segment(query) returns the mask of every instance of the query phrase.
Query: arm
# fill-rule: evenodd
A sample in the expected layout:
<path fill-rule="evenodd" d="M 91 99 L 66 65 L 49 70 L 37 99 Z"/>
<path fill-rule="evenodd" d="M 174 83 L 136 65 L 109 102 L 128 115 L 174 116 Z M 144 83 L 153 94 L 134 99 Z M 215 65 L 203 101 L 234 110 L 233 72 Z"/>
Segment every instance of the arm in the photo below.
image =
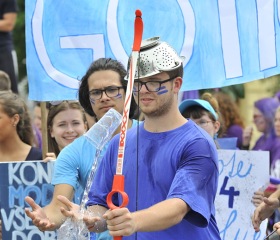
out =
<path fill-rule="evenodd" d="M 17 13 L 13 13 L 11 12 L 12 13 L 7 13 L 3 15 L 3 19 L 0 20 L 0 31 L 5 32 L 9 32 L 13 30 L 16 22 L 17 17 Z"/>
<path fill-rule="evenodd" d="M 256 232 L 260 231 L 260 228 L 259 228 L 262 221 L 271 216 L 275 210 L 276 209 L 280 206 L 279 204 L 280 202 L 280 189 L 278 189 L 278 190 L 271 194 L 268 198 L 264 197 L 263 200 L 263 202 L 255 209 L 254 214 L 252 218 L 252 222 L 255 230 Z"/>
<path fill-rule="evenodd" d="M 60 208 L 63 207 L 63 208 L 67 208 L 65 204 L 64 204 L 56 198 L 59 194 L 64 196 L 71 201 L 73 199 L 74 191 L 73 187 L 67 184 L 60 184 L 55 186 L 52 200 L 49 205 L 48 205 L 43 208 L 36 204 L 32 198 L 28 197 L 25 199 L 27 203 L 31 206 L 32 210 L 31 212 L 29 209 L 25 209 L 27 216 L 31 218 L 33 222 L 34 225 L 38 227 L 41 231 L 47 231 L 45 230 L 51 231 L 56 229 L 60 227 L 61 225 L 65 220 L 65 219 L 64 215 L 60 212 Z"/>
<path fill-rule="evenodd" d="M 101 218 L 101 216 L 103 216 L 108 209 L 102 206 L 98 205 L 93 205 L 95 206 L 89 206 L 85 215 L 83 218 L 83 220 L 87 227 L 90 232 L 96 232 L 98 233 L 103 232 L 107 230 L 107 224 L 105 218 Z"/>
<path fill-rule="evenodd" d="M 253 128 L 250 126 L 248 127 L 246 127 L 243 132 L 242 139 L 242 149 L 247 150 L 249 150 L 249 148 L 253 132 Z"/>
<path fill-rule="evenodd" d="M 120 208 L 109 211 L 106 212 L 103 217 L 107 220 L 107 227 L 110 232 L 111 236 L 127 236 L 132 234 L 136 232 L 146 232 L 163 230 L 173 226 L 181 222 L 184 217 L 190 210 L 189 206 L 182 200 L 178 198 L 174 198 L 166 200 L 154 205 L 147 209 L 130 213 L 127 208 Z"/>

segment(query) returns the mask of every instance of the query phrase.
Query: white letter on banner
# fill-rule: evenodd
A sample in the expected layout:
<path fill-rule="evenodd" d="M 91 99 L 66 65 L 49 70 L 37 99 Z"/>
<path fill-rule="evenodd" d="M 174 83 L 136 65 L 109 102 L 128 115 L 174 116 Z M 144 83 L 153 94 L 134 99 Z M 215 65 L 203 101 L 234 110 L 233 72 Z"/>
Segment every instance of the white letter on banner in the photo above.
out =
<path fill-rule="evenodd" d="M 277 5 L 278 3 L 278 19 L 280 25 L 280 0 L 278 0 Z"/>
<path fill-rule="evenodd" d="M 276 65 L 276 45 L 275 38 L 276 32 L 275 34 L 274 19 L 274 1 L 272 0 L 257 0 L 258 27 L 259 31 L 258 33 L 259 41 L 259 52 L 260 66 L 260 70 L 263 70 L 277 66 Z"/>
<path fill-rule="evenodd" d="M 36 166 L 36 164 L 31 162 L 26 162 L 25 164 L 21 166 L 20 171 L 20 178 L 22 181 L 22 183 L 28 186 L 32 186 L 36 184 L 34 183 L 37 183 L 38 179 L 38 172 Z M 34 176 L 33 180 L 30 181 L 24 176 L 30 175 L 28 176 L 32 175 L 30 171 L 29 175 L 28 173 L 25 175 L 25 171 L 29 166 L 32 170 L 33 168 L 33 176 Z"/>
<path fill-rule="evenodd" d="M 116 58 L 126 66 L 128 58 L 128 57 L 124 49 L 119 35 L 117 23 L 117 16 L 118 0 L 113 0 L 115 1 L 109 1 L 108 5 L 107 14 L 107 31 L 109 44 L 113 53 Z"/>
<path fill-rule="evenodd" d="M 43 26 L 44 4 L 44 0 L 37 0 L 36 5 L 34 10 L 34 14 L 32 20 L 32 34 L 34 42 L 34 46 L 38 55 L 38 57 L 44 69 L 50 78 L 51 78 L 55 81 L 67 87 L 77 89 L 79 88 L 79 80 L 78 80 L 67 75 L 59 71 L 53 66 L 51 61 L 48 55 L 43 37 Z"/>
<path fill-rule="evenodd" d="M 60 42 L 61 48 L 65 48 L 78 49 L 80 48 L 85 49 L 92 49 L 93 51 L 93 61 L 98 59 L 101 58 L 105 57 L 105 53 L 104 38 L 102 34 L 97 34 L 95 35 L 86 35 L 76 36 L 60 37 Z"/>
<path fill-rule="evenodd" d="M 187 23 L 187 27 L 185 27 L 185 36 L 183 46 L 180 54 L 185 57 L 184 64 L 184 66 L 186 66 L 190 59 L 192 55 L 193 51 L 193 46 L 195 35 L 195 18 L 193 9 L 189 1 L 183 0 L 177 0 L 178 4 L 179 4 L 183 14 L 185 26 Z"/>
<path fill-rule="evenodd" d="M 38 183 L 42 184 L 44 181 L 42 180 L 45 180 L 45 182 L 50 183 L 51 181 L 52 174 L 52 170 L 51 166 L 53 166 L 53 163 L 51 162 L 45 163 L 41 162 L 37 162 L 37 171 L 38 179 Z M 47 163 L 47 168 L 45 171 L 44 167 L 44 165 L 45 167 Z"/>
<path fill-rule="evenodd" d="M 12 163 L 9 163 L 8 166 L 9 181 L 9 185 L 13 185 L 15 180 L 15 183 L 19 184 L 23 183 L 22 182 L 18 177 L 16 174 L 16 173 L 18 170 L 20 166 L 20 163 L 17 163 L 13 165 Z"/>
<path fill-rule="evenodd" d="M 218 1 L 220 16 L 221 31 L 222 39 L 222 45 L 225 69 L 226 74 L 226 78 L 232 78 L 242 76 L 241 58 L 240 53 L 239 37 L 237 25 L 236 13 L 235 0 L 229 0 L 227 1 L 221 0 Z"/>

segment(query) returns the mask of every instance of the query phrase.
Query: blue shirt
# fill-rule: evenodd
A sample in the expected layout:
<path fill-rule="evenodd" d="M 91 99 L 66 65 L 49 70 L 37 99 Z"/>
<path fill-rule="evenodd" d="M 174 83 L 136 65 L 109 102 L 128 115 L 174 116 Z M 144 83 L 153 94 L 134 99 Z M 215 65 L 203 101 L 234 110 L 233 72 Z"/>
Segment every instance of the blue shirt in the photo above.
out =
<path fill-rule="evenodd" d="M 75 190 L 75 202 L 78 203 L 81 201 L 80 197 L 84 189 L 85 189 L 88 177 L 92 169 L 94 162 L 96 153 L 96 149 L 93 144 L 88 141 L 85 136 L 81 136 L 75 140 L 70 144 L 63 148 L 55 162 L 54 173 L 53 172 L 52 183 L 53 185 L 62 184 L 67 184 L 72 186 Z M 97 235 L 99 235 L 98 239 L 113 239 L 107 232 L 102 233 Z M 101 153 L 100 160 L 106 151 L 108 144 L 106 144 Z M 132 127 L 138 126 L 138 121 L 133 120 Z"/>
<path fill-rule="evenodd" d="M 139 210 L 148 208 L 153 205 L 164 200 L 174 198 L 181 198 L 191 209 L 180 223 L 162 231 L 150 232 L 141 232 L 122 238 L 129 240 L 136 239 L 136 235 L 138 240 L 147 239 L 156 239 L 167 240 L 174 239 L 203 240 L 207 239 L 216 240 L 220 239 L 219 231 L 216 223 L 214 202 L 218 184 L 218 158 L 215 144 L 207 132 L 202 130 L 193 122 L 190 119 L 187 123 L 178 128 L 171 131 L 159 133 L 153 133 L 149 132 L 144 129 L 144 124 L 140 124 L 139 131 L 135 128 L 128 130 L 127 135 L 123 171 L 125 178 L 125 191 L 129 197 L 128 209 L 132 212 Z M 109 147 L 96 173 L 96 177 L 91 188 L 88 205 L 93 205 L 98 204 L 107 207 L 106 198 L 107 194 L 111 191 L 113 178 L 115 173 L 118 147 L 118 135 L 112 139 Z M 117 207 L 121 200 L 115 194 L 113 201 Z"/>

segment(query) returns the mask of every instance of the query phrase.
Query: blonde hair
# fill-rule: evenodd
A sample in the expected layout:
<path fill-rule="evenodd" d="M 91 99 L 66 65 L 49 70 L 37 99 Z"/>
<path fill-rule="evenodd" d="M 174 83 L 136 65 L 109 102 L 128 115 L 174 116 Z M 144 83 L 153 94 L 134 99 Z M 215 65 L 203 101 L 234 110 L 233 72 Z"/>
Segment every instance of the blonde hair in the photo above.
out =
<path fill-rule="evenodd" d="M 11 90 L 11 82 L 10 78 L 6 72 L 0 70 L 0 91 L 6 91 Z"/>

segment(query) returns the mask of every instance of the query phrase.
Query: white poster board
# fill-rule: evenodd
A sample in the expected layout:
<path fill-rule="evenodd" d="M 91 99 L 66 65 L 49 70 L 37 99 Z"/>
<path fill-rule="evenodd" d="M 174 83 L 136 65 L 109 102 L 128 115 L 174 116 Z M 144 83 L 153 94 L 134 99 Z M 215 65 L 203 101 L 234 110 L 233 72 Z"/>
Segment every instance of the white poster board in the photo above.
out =
<path fill-rule="evenodd" d="M 263 151 L 219 150 L 218 149 L 219 167 L 219 181 L 215 204 L 216 208 L 216 218 L 222 240 L 250 240 L 265 239 L 266 221 L 262 223 L 260 232 L 256 233 L 255 232 L 251 222 L 251 217 L 255 209 L 255 207 L 251 201 L 254 192 L 269 182 L 269 152 Z"/>

